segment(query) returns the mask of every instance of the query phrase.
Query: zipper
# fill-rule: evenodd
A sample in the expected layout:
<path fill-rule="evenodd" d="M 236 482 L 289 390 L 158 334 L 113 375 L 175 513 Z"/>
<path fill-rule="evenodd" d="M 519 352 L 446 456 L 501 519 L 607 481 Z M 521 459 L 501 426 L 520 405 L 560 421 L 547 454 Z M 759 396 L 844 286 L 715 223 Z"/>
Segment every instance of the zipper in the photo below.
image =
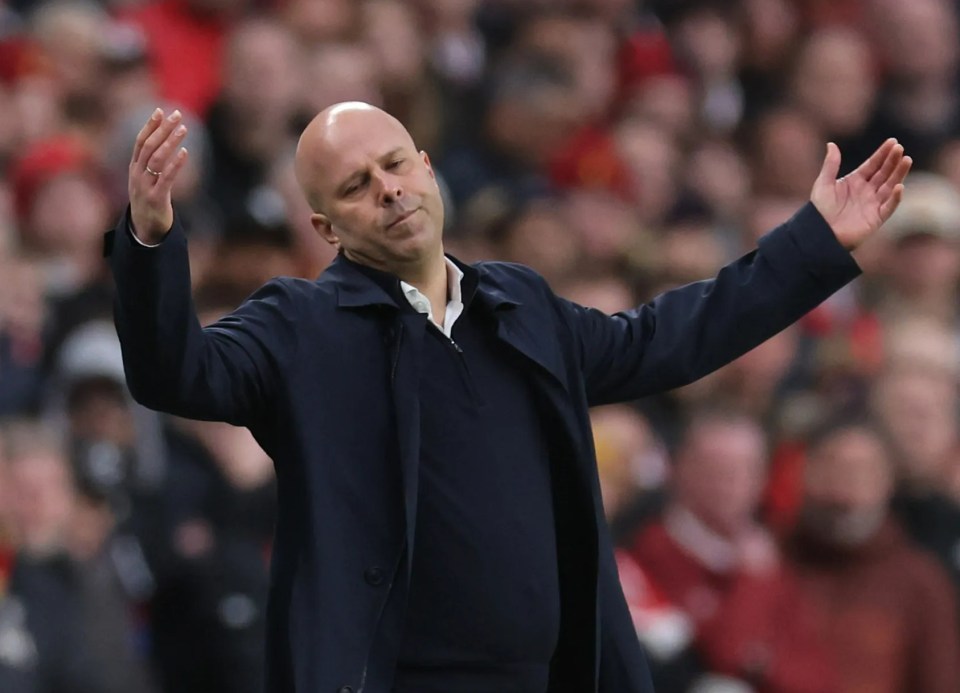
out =
<path fill-rule="evenodd" d="M 403 323 L 400 321 L 397 331 L 397 337 L 393 346 L 393 360 L 390 377 L 391 383 L 395 382 L 396 374 L 400 356 L 404 327 Z"/>

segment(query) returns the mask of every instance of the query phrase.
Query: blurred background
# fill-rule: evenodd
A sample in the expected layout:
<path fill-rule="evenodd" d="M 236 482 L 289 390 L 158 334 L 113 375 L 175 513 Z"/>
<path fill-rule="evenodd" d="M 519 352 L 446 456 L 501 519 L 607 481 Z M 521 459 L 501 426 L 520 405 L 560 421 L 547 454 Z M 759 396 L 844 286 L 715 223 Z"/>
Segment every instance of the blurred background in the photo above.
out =
<path fill-rule="evenodd" d="M 341 100 L 365 100 L 398 115 L 435 163 L 447 204 L 447 248 L 463 260 L 500 259 L 531 264 L 565 297 L 614 314 L 673 286 L 709 277 L 804 204 L 830 139 L 840 144 L 847 172 L 889 136 L 897 137 L 916 162 L 902 207 L 858 255 L 864 276 L 788 330 L 698 384 L 642 401 L 595 410 L 594 425 L 605 508 L 617 544 L 621 578 L 636 628 L 649 654 L 659 692 L 956 693 L 960 688 L 960 425 L 958 401 L 960 370 L 960 34 L 953 0 L 61 0 L 6 0 L 0 6 L 0 686 L 5 693 L 259 693 L 264 612 L 275 498 L 272 465 L 244 428 L 159 417 L 130 401 L 111 317 L 111 281 L 102 258 L 102 235 L 125 211 L 127 165 L 135 134 L 155 106 L 185 111 L 191 159 L 175 190 L 175 203 L 189 234 L 196 303 L 204 323 L 218 319 L 274 274 L 317 277 L 333 253 L 314 233 L 291 170 L 299 130 L 319 109 Z"/>

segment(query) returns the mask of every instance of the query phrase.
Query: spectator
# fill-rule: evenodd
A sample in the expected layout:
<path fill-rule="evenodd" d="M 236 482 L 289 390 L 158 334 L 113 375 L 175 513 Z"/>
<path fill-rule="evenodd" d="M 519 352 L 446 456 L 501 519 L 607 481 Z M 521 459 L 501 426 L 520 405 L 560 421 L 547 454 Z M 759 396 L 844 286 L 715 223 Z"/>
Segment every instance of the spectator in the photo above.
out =
<path fill-rule="evenodd" d="M 920 316 L 941 320 L 959 330 L 956 294 L 960 272 L 960 192 L 947 180 L 933 174 L 918 173 L 911 183 L 911 194 L 884 227 L 888 244 L 884 261 L 888 281 L 878 307 L 881 316 L 888 324 L 910 317 Z"/>
<path fill-rule="evenodd" d="M 213 103 L 221 86 L 224 50 L 231 25 L 251 3 L 247 0 L 150 0 L 143 3 L 137 3 L 122 13 L 123 18 L 141 28 L 147 39 L 148 55 L 161 98 L 179 104 L 191 112 L 204 116 Z"/>
<path fill-rule="evenodd" d="M 851 164 L 870 152 L 877 144 L 862 138 L 874 111 L 879 89 L 872 47 L 864 35 L 852 28 L 832 27 L 821 29 L 810 35 L 802 45 L 792 73 L 789 98 L 798 108 L 814 121 L 820 130 L 840 145 L 845 160 Z"/>
<path fill-rule="evenodd" d="M 163 689 L 183 693 L 259 693 L 262 689 L 264 657 L 261 650 L 265 630 L 268 565 L 275 514 L 275 485 L 271 461 L 246 429 L 215 423 L 178 421 L 166 432 L 167 458 L 171 468 L 164 491 L 163 505 L 158 511 L 163 520 L 163 559 L 158 563 L 157 588 L 151 604 L 154 655 Z M 235 287 L 207 285 L 198 292 L 199 317 L 206 325 L 228 312 L 244 298 Z"/>
<path fill-rule="evenodd" d="M 598 460 L 600 483 L 605 512 L 615 543 L 620 544 L 630 539 L 640 525 L 651 519 L 663 509 L 669 472 L 666 451 L 647 421 L 637 410 L 625 405 L 609 405 L 594 409 L 591 417 Z"/>
<path fill-rule="evenodd" d="M 871 399 L 874 411 L 887 440 L 896 476 L 896 488 L 892 502 L 892 510 L 913 540 L 933 553 L 952 576 L 956 587 L 960 590 L 960 497 L 956 481 L 960 467 L 960 432 L 956 415 L 958 404 L 958 367 L 956 335 L 937 324 L 916 320 L 900 325 L 887 338 L 887 365 L 875 381 Z"/>
<path fill-rule="evenodd" d="M 65 693 L 141 691 L 147 690 L 128 636 L 122 608 L 117 604 L 115 595 L 98 583 L 87 568 L 74 562 L 68 555 L 70 523 L 76 518 L 76 493 L 63 445 L 55 434 L 40 424 L 24 422 L 5 429 L 6 462 L 3 476 L 15 551 L 12 558 L 8 595 L 1 604 L 12 620 L 3 622 L 3 627 L 19 639 L 20 647 L 8 650 L 0 665 L 0 681 L 8 674 L 15 691 L 33 691 L 25 687 L 30 680 L 40 689 Z"/>
<path fill-rule="evenodd" d="M 238 24 L 226 37 L 222 87 L 206 121 L 212 133 L 212 168 L 208 180 L 211 194 L 227 224 L 235 217 L 250 216 L 262 221 L 270 221 L 275 197 L 266 186 L 273 161 L 293 148 L 291 127 L 300 113 L 303 81 L 300 74 L 301 53 L 291 31 L 278 21 L 269 19 L 249 19 Z"/>
<path fill-rule="evenodd" d="M 904 3 L 893 0 L 865 0 L 867 22 L 872 28 L 874 40 L 887 74 L 881 93 L 879 106 L 867 130 L 870 141 L 892 135 L 898 137 L 915 154 L 918 167 L 924 169 L 932 165 L 937 147 L 945 139 L 956 135 L 960 126 L 960 100 L 956 87 L 960 65 L 960 44 L 957 40 L 958 26 L 956 5 L 948 0 L 920 0 Z M 923 50 L 913 50 L 918 46 L 923 46 Z"/>
<path fill-rule="evenodd" d="M 810 619 L 811 613 L 788 569 L 783 565 L 772 537 L 754 519 L 765 478 L 766 445 L 761 427 L 753 420 L 741 415 L 706 414 L 693 418 L 676 455 L 672 479 L 673 500 L 659 521 L 642 530 L 633 545 L 632 555 L 653 586 L 684 611 L 695 628 L 694 645 L 705 671 L 727 675 L 764 691 L 832 691 L 832 679 L 825 652 L 818 645 Z"/>
<path fill-rule="evenodd" d="M 44 300 L 41 276 L 36 263 L 14 254 L 5 257 L 0 253 L 0 276 L 5 277 L 0 289 L 0 416 L 12 416 L 37 411 L 41 400 L 44 377 L 43 359 L 45 343 L 44 326 L 47 316 L 47 307 Z"/>
<path fill-rule="evenodd" d="M 806 594 L 819 605 L 819 638 L 833 654 L 840 679 L 840 691 L 897 691 L 954 692 L 960 679 L 955 598 L 945 572 L 932 560 L 913 546 L 889 515 L 888 506 L 894 479 L 891 461 L 879 435 L 866 422 L 833 422 L 810 443 L 805 483 L 806 503 L 788 555 L 800 576 Z"/>

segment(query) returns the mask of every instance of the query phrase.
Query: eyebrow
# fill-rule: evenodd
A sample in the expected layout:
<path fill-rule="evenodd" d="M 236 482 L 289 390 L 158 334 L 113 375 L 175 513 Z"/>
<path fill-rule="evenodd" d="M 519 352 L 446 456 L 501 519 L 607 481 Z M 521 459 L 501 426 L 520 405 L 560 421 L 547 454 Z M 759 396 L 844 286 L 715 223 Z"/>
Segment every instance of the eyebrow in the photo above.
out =
<path fill-rule="evenodd" d="M 349 175 L 337 188 L 336 195 L 342 196 L 350 185 L 357 179 L 362 179 L 367 173 L 366 169 L 360 169 Z M 397 146 L 392 149 L 380 157 L 378 161 L 382 162 L 393 158 L 404 151 L 402 146 Z"/>

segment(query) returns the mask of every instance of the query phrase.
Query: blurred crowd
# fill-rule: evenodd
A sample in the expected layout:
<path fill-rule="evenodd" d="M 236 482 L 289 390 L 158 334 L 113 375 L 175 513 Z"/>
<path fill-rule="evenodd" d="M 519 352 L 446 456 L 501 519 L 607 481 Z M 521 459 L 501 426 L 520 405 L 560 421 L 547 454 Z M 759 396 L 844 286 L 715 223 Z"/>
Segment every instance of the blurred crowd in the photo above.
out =
<path fill-rule="evenodd" d="M 188 232 L 196 307 L 205 324 L 223 316 L 272 275 L 318 276 L 334 254 L 315 233 L 291 171 L 300 128 L 321 108 L 342 100 L 365 100 L 398 115 L 432 158 L 446 198 L 446 249 L 464 260 L 501 259 L 533 265 L 561 295 L 614 314 L 671 287 L 709 277 L 805 204 L 829 140 L 839 143 L 848 172 L 887 137 L 897 137 L 915 161 L 903 205 L 879 234 L 856 252 L 864 276 L 788 330 L 699 383 L 646 400 L 595 410 L 594 427 L 605 510 L 615 537 L 623 587 L 660 693 L 956 693 L 960 688 L 960 407 L 960 33 L 955 0 L 5 0 L 0 11 L 0 688 L 9 693 L 250 693 L 261 690 L 263 625 L 275 502 L 272 464 L 245 429 L 162 417 L 130 401 L 111 315 L 112 287 L 102 256 L 102 235 L 125 213 L 127 169 L 134 136 L 156 105 L 185 112 L 190 159 L 174 190 L 176 211 Z"/>

